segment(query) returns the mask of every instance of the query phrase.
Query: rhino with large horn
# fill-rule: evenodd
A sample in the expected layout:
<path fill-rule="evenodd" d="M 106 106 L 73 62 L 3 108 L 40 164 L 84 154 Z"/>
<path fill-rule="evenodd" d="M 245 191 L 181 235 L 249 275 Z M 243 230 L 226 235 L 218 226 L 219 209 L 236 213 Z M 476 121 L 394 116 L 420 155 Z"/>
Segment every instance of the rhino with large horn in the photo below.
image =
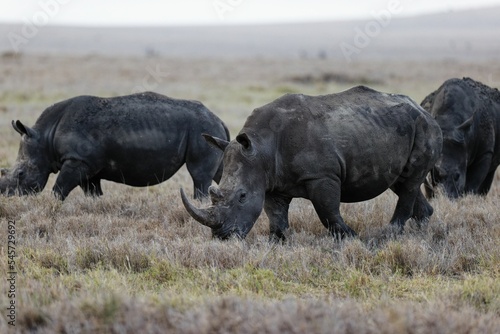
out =
<path fill-rule="evenodd" d="M 229 142 L 206 134 L 205 139 L 224 151 L 223 163 L 224 169 L 219 187 L 212 186 L 208 189 L 213 205 L 201 210 L 190 203 L 181 188 L 182 200 L 189 214 L 196 220 L 212 229 L 213 236 L 223 239 L 233 236 L 244 238 L 251 229 L 263 208 L 269 219 L 271 240 L 285 239 L 285 232 L 288 227 L 288 209 L 292 198 L 299 197 L 311 200 L 322 223 L 335 237 L 352 236 L 356 234 L 344 221 L 339 212 L 340 202 L 356 202 L 371 199 L 391 188 L 399 197 L 391 222 L 402 229 L 409 218 L 426 221 L 434 211 L 421 192 L 420 187 L 426 175 L 436 162 L 441 151 L 442 137 L 440 128 L 430 115 L 407 96 L 382 93 L 363 86 L 359 86 L 340 93 L 315 97 L 298 94 L 289 94 L 253 111 L 235 140 Z"/>

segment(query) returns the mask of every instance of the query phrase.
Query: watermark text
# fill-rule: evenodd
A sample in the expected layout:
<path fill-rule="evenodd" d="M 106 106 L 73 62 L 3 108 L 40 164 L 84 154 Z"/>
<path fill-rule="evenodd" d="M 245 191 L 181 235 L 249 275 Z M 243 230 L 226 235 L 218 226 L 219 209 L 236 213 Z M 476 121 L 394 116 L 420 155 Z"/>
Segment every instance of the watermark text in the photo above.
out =
<path fill-rule="evenodd" d="M 391 22 L 394 16 L 402 12 L 403 6 L 400 0 L 389 0 L 386 8 L 379 11 L 373 11 L 371 15 L 373 19 L 366 22 L 363 27 L 357 26 L 354 29 L 354 37 L 351 43 L 346 42 L 344 41 L 339 44 L 339 46 L 345 58 L 348 62 L 352 61 L 354 56 L 359 54 L 364 49 L 368 47 L 373 39 L 379 36 L 384 28 L 386 28 Z"/>
<path fill-rule="evenodd" d="M 224 20 L 226 18 L 226 14 L 233 11 L 242 4 L 245 0 L 214 0 L 212 4 L 214 10 L 217 14 L 220 20 Z"/>
<path fill-rule="evenodd" d="M 61 9 L 61 6 L 65 5 L 72 0 L 38 0 L 39 9 L 30 17 L 24 17 L 22 26 L 20 30 L 16 32 L 12 31 L 8 33 L 7 37 L 14 52 L 18 53 L 21 49 L 21 47 L 29 43 L 29 41 L 37 36 L 41 28 L 47 25 L 54 17 L 58 15 Z"/>
<path fill-rule="evenodd" d="M 6 316 L 9 326 L 15 326 L 16 322 L 16 307 L 17 309 L 16 300 L 16 277 L 17 279 L 16 260 L 17 255 L 16 250 L 16 222 L 13 220 L 9 220 L 7 229 L 7 276 L 6 278 L 8 290 L 7 288 L 8 307 L 6 309 Z"/>

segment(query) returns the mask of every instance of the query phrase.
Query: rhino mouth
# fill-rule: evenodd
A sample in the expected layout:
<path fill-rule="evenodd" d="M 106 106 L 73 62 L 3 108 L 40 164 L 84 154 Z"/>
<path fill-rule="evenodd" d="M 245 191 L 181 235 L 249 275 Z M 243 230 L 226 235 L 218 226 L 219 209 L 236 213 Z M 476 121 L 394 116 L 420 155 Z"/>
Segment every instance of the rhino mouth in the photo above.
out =
<path fill-rule="evenodd" d="M 216 228 L 212 229 L 212 237 L 215 238 L 222 240 L 228 240 L 232 238 L 235 238 L 241 240 L 245 239 L 247 233 L 246 233 L 242 231 L 237 227 L 232 224 L 222 224 L 221 228 Z"/>

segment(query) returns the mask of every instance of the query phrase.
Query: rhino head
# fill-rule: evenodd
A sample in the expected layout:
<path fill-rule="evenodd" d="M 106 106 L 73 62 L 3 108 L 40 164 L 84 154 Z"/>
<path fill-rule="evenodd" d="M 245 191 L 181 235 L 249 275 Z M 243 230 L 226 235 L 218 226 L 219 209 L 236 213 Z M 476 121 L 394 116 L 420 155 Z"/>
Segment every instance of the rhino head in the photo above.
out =
<path fill-rule="evenodd" d="M 457 198 L 463 195 L 466 191 L 467 157 L 467 141 L 468 133 L 473 123 L 473 116 L 457 126 L 447 127 L 442 126 L 443 138 L 443 148 L 438 161 L 431 171 L 431 181 L 433 186 L 441 185 L 447 196 L 451 198 Z"/>
<path fill-rule="evenodd" d="M 222 177 L 219 186 L 210 186 L 209 191 L 212 205 L 204 209 L 200 209 L 191 204 L 181 188 L 181 193 L 183 204 L 190 215 L 200 223 L 211 228 L 213 237 L 224 239 L 234 236 L 244 239 L 251 229 L 262 211 L 265 195 L 266 184 L 265 177 L 265 162 L 261 163 L 263 158 L 256 146 L 246 134 L 242 133 L 230 142 L 207 135 L 203 135 L 208 142 L 224 151 L 223 165 L 224 167 Z"/>
<path fill-rule="evenodd" d="M 10 169 L 2 169 L 0 180 L 0 192 L 7 195 L 26 195 L 40 192 L 44 188 L 51 170 L 46 151 L 40 132 L 24 125 L 19 121 L 12 121 L 12 125 L 15 131 L 21 135 L 21 141 L 17 159 L 15 165 Z"/>

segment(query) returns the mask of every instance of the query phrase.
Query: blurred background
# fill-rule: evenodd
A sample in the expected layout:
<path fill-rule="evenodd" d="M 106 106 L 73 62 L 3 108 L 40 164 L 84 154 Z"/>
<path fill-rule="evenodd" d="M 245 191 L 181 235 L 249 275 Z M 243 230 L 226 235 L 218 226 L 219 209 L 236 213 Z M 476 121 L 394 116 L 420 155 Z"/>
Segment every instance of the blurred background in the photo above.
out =
<path fill-rule="evenodd" d="M 410 59 L 435 58 L 470 59 L 499 57 L 500 0 L 429 1 L 399 0 L 356 0 L 338 3 L 298 0 L 291 1 L 235 0 L 145 1 L 48 0 L 15 2 L 2 0 L 0 18 L 0 51 L 87 54 L 128 55 L 154 55 L 184 57 L 275 57 L 300 58 L 309 57 L 334 58 L 340 61 L 404 57 Z"/>
<path fill-rule="evenodd" d="M 253 0 L 132 1 L 60 0 L 13 1 L 0 0 L 0 133 L 4 139 L 0 145 L 0 164 L 7 165 L 13 162 L 19 138 L 10 126 L 11 119 L 20 119 L 31 125 L 44 109 L 57 101 L 83 94 L 111 96 L 149 90 L 174 97 L 199 100 L 227 123 L 233 135 L 237 133 L 252 110 L 289 92 L 299 92 L 312 95 L 333 93 L 361 83 L 383 91 L 407 94 L 418 102 L 449 78 L 469 76 L 493 87 L 500 87 L 500 1 L 427 1 L 398 0 L 333 2 L 314 0 L 273 1 Z"/>

